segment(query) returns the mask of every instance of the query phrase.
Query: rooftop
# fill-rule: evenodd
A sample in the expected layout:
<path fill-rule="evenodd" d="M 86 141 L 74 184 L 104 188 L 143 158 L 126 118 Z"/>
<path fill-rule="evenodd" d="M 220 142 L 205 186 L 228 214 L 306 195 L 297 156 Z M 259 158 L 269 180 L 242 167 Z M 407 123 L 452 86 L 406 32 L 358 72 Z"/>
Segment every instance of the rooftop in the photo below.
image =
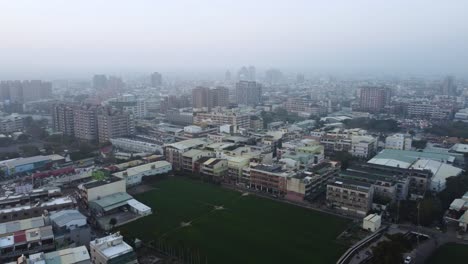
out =
<path fill-rule="evenodd" d="M 50 217 L 51 221 L 53 221 L 56 225 L 61 227 L 66 225 L 71 222 L 77 220 L 86 220 L 87 218 L 77 210 L 63 210 L 51 214 Z"/>
<path fill-rule="evenodd" d="M 197 146 L 206 144 L 207 142 L 199 138 L 193 138 L 195 139 L 191 139 L 178 142 L 169 144 L 166 145 L 180 150 L 182 150 L 192 148 Z"/>
<path fill-rule="evenodd" d="M 342 186 L 346 185 L 350 186 L 354 186 L 358 188 L 361 188 L 366 190 L 370 189 L 371 185 L 370 183 L 367 183 L 360 181 L 353 180 L 341 178 L 337 178 L 335 182 L 329 183 L 329 184 L 342 187 Z"/>
<path fill-rule="evenodd" d="M 10 233 L 16 232 L 18 231 L 41 227 L 45 225 L 43 217 L 35 217 L 33 218 L 26 219 L 2 223 L 0 225 L 0 235 Z"/>
<path fill-rule="evenodd" d="M 133 251 L 133 248 L 123 241 L 123 237 L 118 233 L 115 233 L 108 236 L 97 239 L 90 242 L 90 246 L 98 250 L 105 256 L 109 259 L 115 258 L 116 257 Z"/>
<path fill-rule="evenodd" d="M 453 162 L 455 158 L 450 155 L 442 153 L 426 152 L 412 151 L 406 150 L 384 149 L 372 159 L 368 161 L 368 163 L 388 166 L 395 167 L 406 168 L 415 167 L 413 164 L 419 160 L 428 160 L 437 161 L 441 163 L 449 162 Z"/>
<path fill-rule="evenodd" d="M 47 253 L 39 253 L 30 255 L 29 258 L 34 263 L 38 263 L 37 261 L 43 260 L 45 264 L 61 264 L 65 263 L 70 264 L 81 263 L 85 261 L 90 261 L 90 256 L 85 246 L 79 246 L 81 247 L 69 248 L 60 250 Z"/>
<path fill-rule="evenodd" d="M 171 166 L 171 163 L 170 163 L 166 161 L 158 161 L 150 163 L 149 163 L 138 166 L 132 167 L 129 168 L 124 171 L 114 173 L 113 175 L 122 178 L 125 171 L 126 172 L 128 176 L 136 175 L 145 172 L 149 171 L 153 169 L 152 167 L 154 166 L 154 169 L 162 168 L 167 166 Z"/>
<path fill-rule="evenodd" d="M 83 187 L 86 189 L 90 189 L 98 187 L 104 185 L 119 181 L 123 180 L 122 179 L 118 177 L 114 176 L 111 175 L 111 176 L 107 178 L 104 180 L 94 181 L 83 184 Z"/>
<path fill-rule="evenodd" d="M 120 193 L 116 193 L 106 196 L 102 197 L 99 199 L 94 200 L 89 203 L 94 204 L 101 208 L 105 211 L 108 211 L 124 205 L 126 205 L 128 200 L 133 199 L 133 197 L 128 194 L 123 192 L 118 192 Z"/>

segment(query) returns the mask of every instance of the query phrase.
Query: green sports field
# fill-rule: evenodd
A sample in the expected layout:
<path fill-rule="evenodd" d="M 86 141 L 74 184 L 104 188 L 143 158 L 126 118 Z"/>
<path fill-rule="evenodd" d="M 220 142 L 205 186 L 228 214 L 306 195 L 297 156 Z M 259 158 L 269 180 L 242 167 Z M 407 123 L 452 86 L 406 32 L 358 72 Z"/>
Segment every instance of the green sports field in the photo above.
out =
<path fill-rule="evenodd" d="M 460 264 L 468 262 L 468 245 L 464 245 L 452 243 L 450 243 L 442 246 L 431 256 L 427 262 L 429 264 Z"/>
<path fill-rule="evenodd" d="M 119 228 L 123 234 L 130 237 L 138 237 L 144 241 L 168 245 L 187 255 L 192 255 L 196 259 L 200 256 L 204 263 L 334 263 L 346 249 L 343 245 L 337 244 L 334 239 L 350 224 L 348 220 L 286 204 L 252 196 L 244 196 L 238 192 L 228 190 L 212 185 L 179 178 L 173 178 L 154 184 L 155 189 L 134 197 L 153 208 L 153 214 Z M 189 226 L 181 226 L 182 222 L 190 222 Z M 223 206 L 216 210 L 215 206 Z"/>

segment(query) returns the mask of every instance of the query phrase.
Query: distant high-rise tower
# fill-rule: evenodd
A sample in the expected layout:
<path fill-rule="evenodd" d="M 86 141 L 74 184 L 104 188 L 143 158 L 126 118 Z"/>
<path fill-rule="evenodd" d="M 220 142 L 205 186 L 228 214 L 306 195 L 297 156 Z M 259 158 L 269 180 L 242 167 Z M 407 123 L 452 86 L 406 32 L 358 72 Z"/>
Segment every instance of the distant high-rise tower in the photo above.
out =
<path fill-rule="evenodd" d="M 277 69 L 270 69 L 265 72 L 265 81 L 270 84 L 276 84 L 280 83 L 283 79 L 283 75 L 281 71 Z"/>
<path fill-rule="evenodd" d="M 197 87 L 192 90 L 192 103 L 194 108 L 201 108 L 206 107 L 211 108 L 210 100 L 209 95 L 210 89 L 206 87 Z"/>
<path fill-rule="evenodd" d="M 379 112 L 383 110 L 385 106 L 390 105 L 391 93 L 391 89 L 383 87 L 362 87 L 360 90 L 360 109 L 365 111 L 374 112 Z"/>
<path fill-rule="evenodd" d="M 157 87 L 162 85 L 162 75 L 160 73 L 156 72 L 155 71 L 152 75 L 151 73 L 151 86 L 153 87 Z"/>
<path fill-rule="evenodd" d="M 301 84 L 305 82 L 305 78 L 304 74 L 298 74 L 296 77 L 296 83 L 297 83 Z"/>
<path fill-rule="evenodd" d="M 231 82 L 232 75 L 231 77 L 231 73 L 228 69 L 228 71 L 226 71 L 225 76 L 225 81 L 229 82 L 230 80 Z"/>
<path fill-rule="evenodd" d="M 248 71 L 248 80 L 253 81 L 257 80 L 256 79 L 256 68 L 253 66 L 249 66 Z"/>
<path fill-rule="evenodd" d="M 441 91 L 442 94 L 445 95 L 452 96 L 456 96 L 457 94 L 457 88 L 455 84 L 455 78 L 452 76 L 447 76 L 444 80 L 442 84 Z"/>
<path fill-rule="evenodd" d="M 94 75 L 93 80 L 93 88 L 97 90 L 102 90 L 107 88 L 107 79 L 106 75 L 102 75 L 103 74 L 99 75 Z"/>
<path fill-rule="evenodd" d="M 210 89 L 206 87 L 197 87 L 192 90 L 192 100 L 194 108 L 201 108 L 205 107 L 209 109 L 209 110 L 213 107 L 220 106 L 224 107 L 229 105 L 229 90 L 224 87 L 218 87 L 214 89 Z"/>
<path fill-rule="evenodd" d="M 261 102 L 262 90 L 261 84 L 258 83 L 253 81 L 239 81 L 236 85 L 236 100 L 238 104 L 252 105 L 256 105 L 260 103 Z"/>
<path fill-rule="evenodd" d="M 211 90 L 210 92 L 212 95 L 212 105 L 214 106 L 218 106 L 225 107 L 229 105 L 229 89 L 225 87 L 216 87 L 216 88 Z"/>

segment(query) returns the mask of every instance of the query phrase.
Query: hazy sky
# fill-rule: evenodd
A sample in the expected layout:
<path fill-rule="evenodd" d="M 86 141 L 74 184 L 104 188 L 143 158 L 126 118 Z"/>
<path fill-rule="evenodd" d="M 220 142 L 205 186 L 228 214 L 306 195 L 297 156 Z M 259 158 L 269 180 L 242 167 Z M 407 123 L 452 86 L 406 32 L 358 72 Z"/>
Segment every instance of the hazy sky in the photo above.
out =
<path fill-rule="evenodd" d="M 0 78 L 55 76 L 85 74 L 96 72 L 111 73 L 184 70 L 189 71 L 200 71 L 236 69 L 242 65 L 254 65 L 258 68 L 278 67 L 285 70 L 309 72 L 347 72 L 428 73 L 468 75 L 468 0 L 420 0 L 303 0 L 276 1 L 272 0 L 182 0 L 151 1 L 139 0 L 0 0 Z"/>

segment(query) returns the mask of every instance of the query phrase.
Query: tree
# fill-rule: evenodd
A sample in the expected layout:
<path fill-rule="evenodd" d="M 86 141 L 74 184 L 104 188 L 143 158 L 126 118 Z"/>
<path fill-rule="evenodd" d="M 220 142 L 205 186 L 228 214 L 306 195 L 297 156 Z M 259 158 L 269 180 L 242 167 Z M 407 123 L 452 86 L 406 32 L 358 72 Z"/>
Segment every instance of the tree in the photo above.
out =
<path fill-rule="evenodd" d="M 106 173 L 100 170 L 99 170 L 92 172 L 92 178 L 97 181 L 106 179 L 107 177 Z"/>
<path fill-rule="evenodd" d="M 372 131 L 381 132 L 398 132 L 400 129 L 396 120 L 392 119 L 382 119 L 376 120 L 378 119 L 359 118 L 356 118 L 354 119 L 349 119 L 344 121 L 344 125 L 345 124 L 347 128 L 360 128 Z"/>
<path fill-rule="evenodd" d="M 405 238 L 403 234 L 398 233 L 393 235 L 385 235 L 390 240 L 387 240 L 380 242 L 376 246 L 372 248 L 373 256 L 372 263 L 386 264 L 401 263 L 403 258 L 403 253 L 410 251 L 412 249 L 411 242 Z"/>
<path fill-rule="evenodd" d="M 111 225 L 112 229 L 114 228 L 117 223 L 117 219 L 115 218 L 111 218 L 109 221 L 109 225 Z"/>
<path fill-rule="evenodd" d="M 417 149 L 423 149 L 425 148 L 427 144 L 427 140 L 413 140 L 412 142 L 412 146 L 416 148 Z"/>
<path fill-rule="evenodd" d="M 23 156 L 28 157 L 39 155 L 40 155 L 40 151 L 39 150 L 36 146 L 32 145 L 24 145 L 19 147 L 21 152 L 23 153 Z"/>
<path fill-rule="evenodd" d="M 462 197 L 468 190 L 468 175 L 464 174 L 463 175 L 457 176 L 453 176 L 446 179 L 446 188 L 438 194 L 438 198 L 439 198 L 441 202 L 441 206 L 444 210 L 448 209 L 450 205 L 454 199 Z"/>

